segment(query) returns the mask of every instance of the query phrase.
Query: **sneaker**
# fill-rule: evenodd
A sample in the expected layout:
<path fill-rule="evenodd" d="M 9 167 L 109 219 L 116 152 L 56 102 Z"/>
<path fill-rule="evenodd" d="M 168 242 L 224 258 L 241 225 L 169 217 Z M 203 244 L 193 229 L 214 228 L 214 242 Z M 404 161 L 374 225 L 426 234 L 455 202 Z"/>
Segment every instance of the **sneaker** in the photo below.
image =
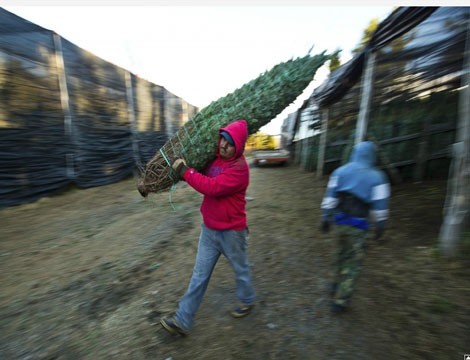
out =
<path fill-rule="evenodd" d="M 253 308 L 255 306 L 253 305 L 241 305 L 230 312 L 231 316 L 235 318 L 240 318 L 245 316 L 249 314 Z"/>
<path fill-rule="evenodd" d="M 189 335 L 189 333 L 178 325 L 174 319 L 170 319 L 164 318 L 160 320 L 160 323 L 165 330 L 172 335 L 175 336 L 179 335 L 180 336 L 184 336 Z"/>

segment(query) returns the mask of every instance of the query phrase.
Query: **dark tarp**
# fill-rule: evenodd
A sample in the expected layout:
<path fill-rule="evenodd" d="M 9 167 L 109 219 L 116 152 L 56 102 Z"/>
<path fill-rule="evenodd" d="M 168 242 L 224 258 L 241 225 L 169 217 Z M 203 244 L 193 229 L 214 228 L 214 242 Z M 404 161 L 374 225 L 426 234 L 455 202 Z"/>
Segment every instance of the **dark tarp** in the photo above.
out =
<path fill-rule="evenodd" d="M 446 178 L 450 160 L 448 156 L 449 146 L 455 142 L 456 131 L 463 77 L 466 72 L 464 57 L 470 18 L 469 7 L 439 7 L 418 24 L 386 44 L 382 40 L 378 40 L 381 47 L 375 51 L 374 71 L 367 127 L 367 137 L 380 142 L 382 153 L 386 155 L 388 163 L 398 167 L 403 179 Z M 360 63 L 357 57 L 333 73 L 311 96 L 312 100 L 320 98 L 324 101 L 323 109 L 328 110 L 328 124 L 325 172 L 327 173 L 347 159 L 346 155 L 354 141 L 362 93 L 361 70 L 358 75 L 358 80 L 349 87 L 339 85 L 349 80 L 343 75 L 348 72 L 354 74 L 354 62 Z"/>
<path fill-rule="evenodd" d="M 398 7 L 391 15 L 381 22 L 365 48 L 360 52 L 350 61 L 334 71 L 330 76 L 327 81 L 315 90 L 314 95 L 317 100 L 320 107 L 325 107 L 341 99 L 348 90 L 361 79 L 367 51 L 376 51 L 380 49 L 390 42 L 404 34 L 431 15 L 437 8 L 435 7 Z"/>
<path fill-rule="evenodd" d="M 0 27 L 0 34 L 14 34 L 32 32 L 48 32 L 48 30 L 37 25 L 10 12 L 0 7 L 0 20 L 1 18 Z"/>
<path fill-rule="evenodd" d="M 365 55 L 365 51 L 362 51 L 357 54 L 348 62 L 331 73 L 327 80 L 315 89 L 313 96 L 316 98 L 320 107 L 325 107 L 338 101 L 347 93 L 350 88 L 358 82 L 362 75 Z"/>
<path fill-rule="evenodd" d="M 0 134 L 0 208 L 33 201 L 69 184 L 75 184 L 81 187 L 90 187 L 114 183 L 132 174 L 136 167 L 146 163 L 167 140 L 170 134 L 182 125 L 182 120 L 197 112 L 196 108 L 162 87 L 140 78 L 119 67 L 100 58 L 52 32 L 0 8 Z M 64 110 L 61 95 L 68 100 L 70 112 Z M 67 93 L 61 92 L 60 79 L 65 79 Z M 57 63 L 62 53 L 64 69 Z M 129 101 L 132 94 L 132 107 Z"/>
<path fill-rule="evenodd" d="M 376 30 L 372 35 L 368 45 L 372 51 L 376 51 L 388 44 L 395 39 L 408 32 L 431 15 L 438 7 L 398 7 L 391 15 L 381 22 Z"/>

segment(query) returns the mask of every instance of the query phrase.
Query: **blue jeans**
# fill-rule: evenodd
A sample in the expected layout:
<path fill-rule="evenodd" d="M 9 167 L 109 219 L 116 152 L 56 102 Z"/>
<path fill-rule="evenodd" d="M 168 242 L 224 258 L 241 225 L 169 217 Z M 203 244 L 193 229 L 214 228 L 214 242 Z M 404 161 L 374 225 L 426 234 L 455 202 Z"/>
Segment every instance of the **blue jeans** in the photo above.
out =
<path fill-rule="evenodd" d="M 247 240 L 247 230 L 238 231 L 230 230 L 220 231 L 209 229 L 202 223 L 195 265 L 187 291 L 180 301 L 178 308 L 175 314 L 175 320 L 182 328 L 188 331 L 191 327 L 193 323 L 195 315 L 201 303 L 216 263 L 222 253 L 228 260 L 235 273 L 236 287 L 236 293 L 240 303 L 249 305 L 253 304 L 255 297 L 255 293 L 252 283 L 250 267 L 246 254 Z"/>

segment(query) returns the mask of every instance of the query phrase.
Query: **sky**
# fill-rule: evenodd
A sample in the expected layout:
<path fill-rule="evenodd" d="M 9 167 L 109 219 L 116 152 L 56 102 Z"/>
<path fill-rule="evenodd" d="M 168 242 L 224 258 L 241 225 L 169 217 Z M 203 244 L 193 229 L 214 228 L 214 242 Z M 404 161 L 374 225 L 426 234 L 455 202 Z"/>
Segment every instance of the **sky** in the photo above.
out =
<path fill-rule="evenodd" d="M 351 51 L 360 41 L 364 30 L 372 19 L 384 20 L 392 11 L 394 6 L 365 4 L 343 6 L 333 1 L 329 3 L 301 1 L 271 1 L 269 5 L 262 1 L 177 1 L 113 1 L 114 5 L 107 5 L 106 1 L 56 1 L 37 2 L 16 0 L 0 2 L 1 7 L 36 24 L 53 31 L 75 44 L 114 64 L 126 69 L 142 78 L 161 86 L 195 106 L 202 108 L 233 91 L 275 65 L 293 58 L 306 55 L 313 45 L 312 54 L 342 49 L 341 58 L 343 63 L 351 59 Z M 317 72 L 315 79 L 298 99 L 267 126 L 263 127 L 262 131 L 273 134 L 278 134 L 283 121 L 289 113 L 295 111 L 314 89 L 323 82 L 329 72 L 325 66 Z"/>

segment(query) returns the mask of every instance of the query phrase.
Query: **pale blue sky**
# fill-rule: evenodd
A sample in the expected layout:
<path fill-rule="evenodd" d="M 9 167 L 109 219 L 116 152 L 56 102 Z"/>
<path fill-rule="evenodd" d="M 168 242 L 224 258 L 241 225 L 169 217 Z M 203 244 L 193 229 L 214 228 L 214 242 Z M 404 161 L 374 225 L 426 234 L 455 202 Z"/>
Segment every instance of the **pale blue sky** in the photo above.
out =
<path fill-rule="evenodd" d="M 71 5 L 40 6 L 26 5 L 18 6 L 8 2 L 5 9 L 41 26 L 54 31 L 77 45 L 156 84 L 160 85 L 194 105 L 201 108 L 236 89 L 278 63 L 305 54 L 314 45 L 313 54 L 326 50 L 331 52 L 338 48 L 343 49 L 342 60 L 348 61 L 352 50 L 360 40 L 364 30 L 373 18 L 383 19 L 391 13 L 393 6 L 358 5 L 354 6 L 297 5 L 207 6 L 190 6 L 138 5 L 114 6 L 92 5 L 81 6 Z M 304 100 L 300 99 L 282 113 L 267 132 L 277 133 L 282 120 Z M 328 71 L 324 70 L 317 73 L 316 80 L 306 91 L 304 98 L 323 80 Z"/>

